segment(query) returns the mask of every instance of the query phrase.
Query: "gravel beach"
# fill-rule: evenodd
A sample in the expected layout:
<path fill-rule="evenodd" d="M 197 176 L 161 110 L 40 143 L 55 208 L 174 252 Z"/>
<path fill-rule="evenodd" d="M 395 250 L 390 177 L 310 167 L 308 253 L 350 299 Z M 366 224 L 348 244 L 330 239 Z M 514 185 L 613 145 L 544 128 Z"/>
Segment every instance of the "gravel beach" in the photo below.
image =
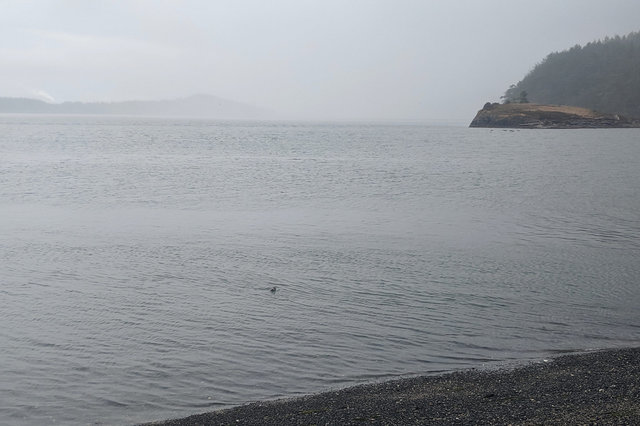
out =
<path fill-rule="evenodd" d="M 486 371 L 470 370 L 437 376 L 417 377 L 364 385 L 298 398 L 253 403 L 233 408 L 172 420 L 149 423 L 146 425 L 180 426 L 185 425 L 351 425 L 374 424 L 386 425 L 439 424 L 518 424 L 523 425 L 546 424 L 575 424 L 624 425 L 640 424 L 640 347 L 591 352 L 561 356 L 515 369 Z"/>

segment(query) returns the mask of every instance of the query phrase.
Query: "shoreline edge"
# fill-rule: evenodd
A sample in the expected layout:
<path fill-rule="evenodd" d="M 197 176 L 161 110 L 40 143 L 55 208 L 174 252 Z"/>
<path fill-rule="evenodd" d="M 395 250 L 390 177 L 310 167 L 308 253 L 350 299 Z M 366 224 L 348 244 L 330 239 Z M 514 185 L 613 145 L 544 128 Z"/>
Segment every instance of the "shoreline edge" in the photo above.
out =
<path fill-rule="evenodd" d="M 143 424 L 149 426 L 235 425 L 370 424 L 618 424 L 632 424 L 640 421 L 640 347 L 612 349 L 564 355 L 510 369 L 486 370 L 464 370 L 440 375 L 405 378 L 379 383 L 367 384 L 295 398 L 256 402 L 178 419 L 157 421 Z"/>

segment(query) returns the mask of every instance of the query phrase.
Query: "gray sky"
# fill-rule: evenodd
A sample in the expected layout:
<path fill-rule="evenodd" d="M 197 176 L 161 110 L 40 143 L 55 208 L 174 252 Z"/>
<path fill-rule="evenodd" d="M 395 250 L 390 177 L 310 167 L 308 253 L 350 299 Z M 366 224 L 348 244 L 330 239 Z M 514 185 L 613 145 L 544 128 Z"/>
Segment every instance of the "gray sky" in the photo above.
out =
<path fill-rule="evenodd" d="M 549 53 L 609 36 L 640 30 L 640 0 L 439 0 L 128 0 L 116 1 L 80 0 L 0 0 L 0 96 L 21 96 L 60 101 L 108 101 L 169 98 L 205 93 L 269 108 L 288 118 L 321 119 L 450 120 L 469 121 L 486 101 L 497 101 L 509 84 L 515 83 Z"/>

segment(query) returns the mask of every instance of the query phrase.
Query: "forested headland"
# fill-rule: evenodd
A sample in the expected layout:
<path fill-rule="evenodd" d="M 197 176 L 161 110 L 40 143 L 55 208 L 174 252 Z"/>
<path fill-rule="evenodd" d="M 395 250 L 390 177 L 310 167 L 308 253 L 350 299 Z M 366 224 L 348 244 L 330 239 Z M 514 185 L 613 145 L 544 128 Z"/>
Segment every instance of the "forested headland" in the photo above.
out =
<path fill-rule="evenodd" d="M 584 46 L 577 45 L 565 51 L 551 53 L 533 68 L 521 81 L 507 89 L 503 97 L 504 103 L 519 102 L 530 102 L 542 104 L 578 106 L 607 113 L 619 114 L 640 119 L 640 31 L 623 36 L 617 36 L 589 43 Z"/>

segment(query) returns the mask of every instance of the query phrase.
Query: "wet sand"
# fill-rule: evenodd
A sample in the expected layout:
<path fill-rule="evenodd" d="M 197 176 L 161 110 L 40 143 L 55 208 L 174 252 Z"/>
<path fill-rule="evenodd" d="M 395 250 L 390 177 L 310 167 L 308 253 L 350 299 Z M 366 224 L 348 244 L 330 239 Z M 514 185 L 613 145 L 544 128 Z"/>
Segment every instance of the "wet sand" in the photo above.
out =
<path fill-rule="evenodd" d="M 640 347 L 567 355 L 513 369 L 489 371 L 468 370 L 437 376 L 425 376 L 364 385 L 298 398 L 253 403 L 233 408 L 172 420 L 149 423 L 149 425 L 177 426 L 186 425 L 391 425 L 509 424 L 529 425 L 540 424 L 578 424 L 619 425 L 640 424 Z"/>

